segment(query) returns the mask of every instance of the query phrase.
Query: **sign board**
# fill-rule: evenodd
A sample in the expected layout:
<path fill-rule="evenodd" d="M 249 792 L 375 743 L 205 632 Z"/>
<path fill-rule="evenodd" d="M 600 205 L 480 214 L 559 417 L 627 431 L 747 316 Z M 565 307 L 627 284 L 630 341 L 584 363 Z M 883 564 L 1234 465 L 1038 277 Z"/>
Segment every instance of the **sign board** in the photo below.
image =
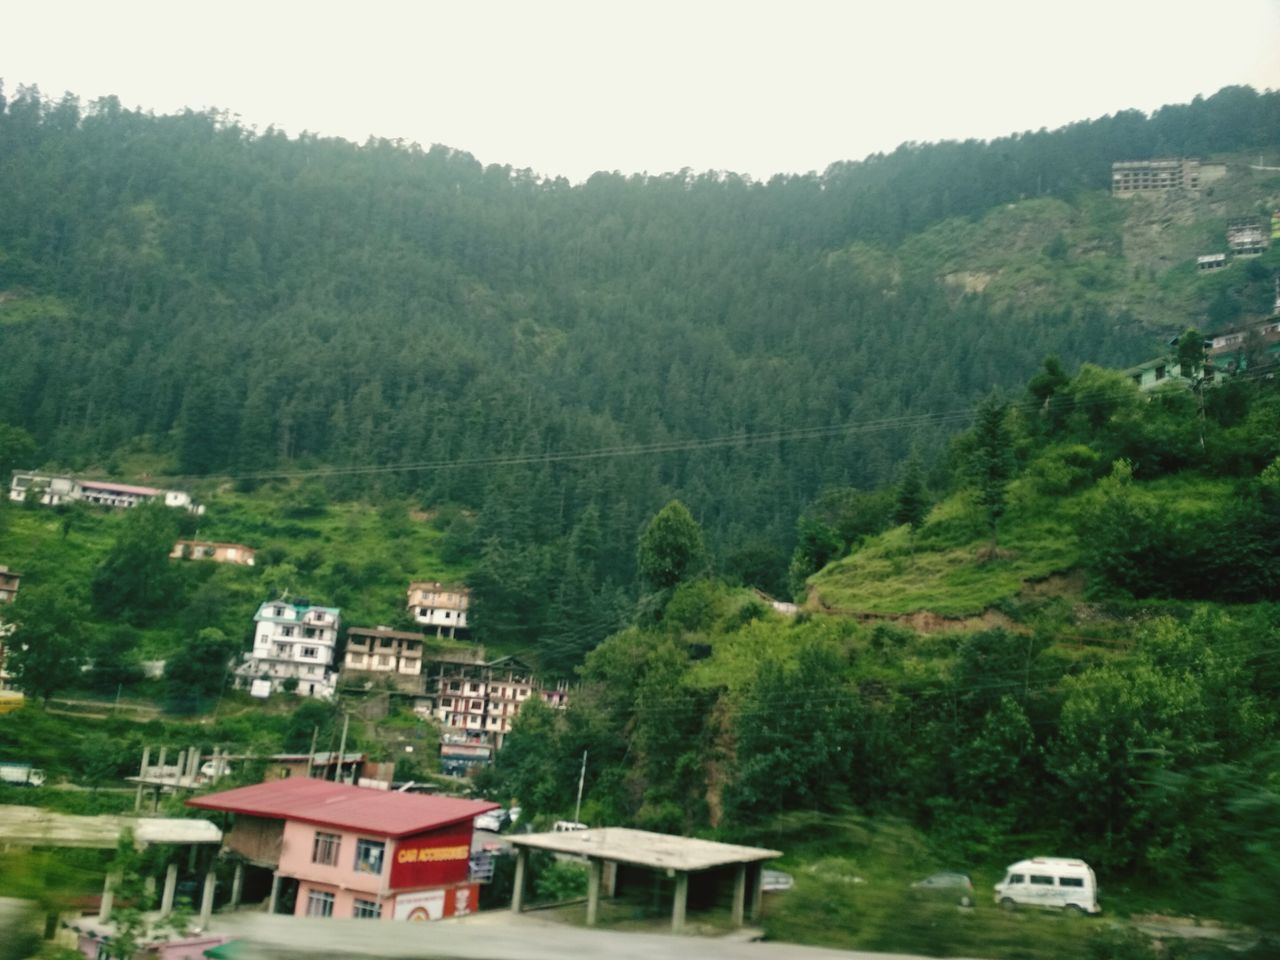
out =
<path fill-rule="evenodd" d="M 394 919 L 412 922 L 423 922 L 440 919 L 444 916 L 445 898 L 445 890 L 434 890 L 422 892 L 397 895 L 394 911 Z"/>
<path fill-rule="evenodd" d="M 469 865 L 472 825 L 469 820 L 427 835 L 404 839 L 397 842 L 391 856 L 392 862 L 389 886 L 393 889 L 406 889 L 464 882 L 469 879 Z"/>
<path fill-rule="evenodd" d="M 268 698 L 271 693 L 271 681 L 262 679 L 256 679 L 251 682 L 250 695 L 257 698 Z"/>

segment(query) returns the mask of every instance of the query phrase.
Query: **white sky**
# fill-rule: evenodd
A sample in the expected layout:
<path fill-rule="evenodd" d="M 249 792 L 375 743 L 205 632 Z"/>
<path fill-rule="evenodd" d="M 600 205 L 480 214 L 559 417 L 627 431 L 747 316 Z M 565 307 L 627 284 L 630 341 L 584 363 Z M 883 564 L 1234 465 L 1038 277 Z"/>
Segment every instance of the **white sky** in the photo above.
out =
<path fill-rule="evenodd" d="M 168 113 L 186 106 L 224 108 L 250 125 L 365 140 L 369 135 L 457 147 L 481 159 L 582 180 L 595 170 L 650 171 L 725 169 L 764 178 L 776 172 L 805 172 L 912 141 L 989 137 L 1094 117 L 1131 107 L 1147 110 L 1235 84 L 1280 89 L 1280 0 L 1078 0 L 1050 3 L 1043 0 L 844 0 L 639 0 L 496 0 L 345 3 L 223 0 L 218 3 L 31 0 L 0 8 L 0 73 L 8 90 L 33 82 L 49 97 L 72 91 L 86 100 L 114 93 L 126 104 Z"/>

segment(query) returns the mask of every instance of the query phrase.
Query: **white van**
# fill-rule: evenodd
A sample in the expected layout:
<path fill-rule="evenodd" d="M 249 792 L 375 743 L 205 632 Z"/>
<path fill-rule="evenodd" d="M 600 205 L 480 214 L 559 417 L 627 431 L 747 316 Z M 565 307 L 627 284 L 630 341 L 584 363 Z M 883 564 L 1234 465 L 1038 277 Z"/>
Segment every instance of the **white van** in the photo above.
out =
<path fill-rule="evenodd" d="M 1102 912 L 1097 900 L 1097 886 L 1094 872 L 1084 861 L 1068 858 L 1038 857 L 1013 863 L 1007 869 L 1004 879 L 995 885 L 995 903 L 1010 909 L 1018 905 L 1064 908 L 1090 914 Z"/>

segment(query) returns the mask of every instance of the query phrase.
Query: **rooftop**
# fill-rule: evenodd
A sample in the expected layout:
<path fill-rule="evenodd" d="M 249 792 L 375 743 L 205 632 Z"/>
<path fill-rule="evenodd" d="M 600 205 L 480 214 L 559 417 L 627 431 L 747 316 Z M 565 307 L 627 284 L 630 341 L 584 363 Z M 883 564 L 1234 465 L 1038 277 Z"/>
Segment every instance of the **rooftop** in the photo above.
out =
<path fill-rule="evenodd" d="M 623 828 L 612 827 L 586 830 L 510 836 L 509 840 L 513 845 L 637 865 L 650 868 L 696 871 L 732 864 L 757 862 L 782 857 L 782 852 L 769 849 L 740 846 L 704 840 Z"/>
<path fill-rule="evenodd" d="M 107 492 L 148 496 L 157 496 L 165 492 L 155 488 L 117 483 L 105 481 L 79 480 L 81 488 L 107 491 Z"/>
<path fill-rule="evenodd" d="M 426 795 L 392 792 L 305 778 L 288 778 L 189 799 L 187 805 L 203 809 L 220 810 L 273 819 L 295 820 L 380 836 L 399 837 L 411 835 L 469 820 L 482 813 L 500 808 L 496 803 Z"/>
<path fill-rule="evenodd" d="M 373 628 L 351 627 L 348 631 L 348 635 L 356 635 L 383 638 L 418 641 L 425 641 L 426 637 L 422 633 L 395 630 L 390 628 L 382 627 Z"/>
<path fill-rule="evenodd" d="M 123 816 L 88 816 L 61 814 L 35 807 L 2 805 L 0 809 L 0 844 L 114 849 L 125 828 L 132 829 L 135 845 L 142 846 L 153 843 L 182 844 L 219 844 L 223 834 L 213 823 L 201 819 L 179 818 L 134 818 Z"/>

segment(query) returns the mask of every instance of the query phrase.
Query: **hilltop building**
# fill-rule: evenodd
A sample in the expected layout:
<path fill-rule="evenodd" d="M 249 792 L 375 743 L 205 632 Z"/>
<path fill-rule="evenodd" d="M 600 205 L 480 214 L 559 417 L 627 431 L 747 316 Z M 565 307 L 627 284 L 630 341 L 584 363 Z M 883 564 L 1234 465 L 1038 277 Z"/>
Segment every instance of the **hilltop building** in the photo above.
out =
<path fill-rule="evenodd" d="M 431 716 L 439 722 L 445 734 L 471 742 L 479 741 L 500 749 L 515 717 L 525 702 L 538 698 L 554 709 L 563 709 L 568 703 L 568 681 L 558 681 L 554 687 L 543 687 L 527 664 L 514 657 L 503 657 L 491 662 L 438 659 L 434 662 L 425 683 L 424 697 L 415 708 L 415 712 Z"/>
<path fill-rule="evenodd" d="M 23 503 L 30 498 L 43 505 L 55 506 L 66 503 L 79 502 L 111 508 L 128 509 L 145 502 L 158 501 L 171 508 L 184 509 L 191 513 L 202 514 L 205 506 L 194 503 L 189 493 L 178 490 L 169 490 L 110 482 L 79 479 L 74 477 L 15 471 L 11 479 L 10 500 Z"/>
<path fill-rule="evenodd" d="M 236 671 L 237 685 L 249 687 L 263 694 L 283 690 L 285 682 L 291 679 L 297 681 L 296 691 L 299 695 L 328 698 L 334 695 L 336 675 L 331 670 L 340 622 L 340 609 L 312 605 L 304 600 L 295 602 L 282 598 L 263 603 L 254 618 L 256 623 L 253 649 Z"/>
<path fill-rule="evenodd" d="M 408 612 L 415 622 L 435 629 L 437 636 L 446 636 L 452 638 L 467 632 L 467 613 L 469 605 L 469 590 L 466 586 L 449 584 L 433 581 L 412 582 L 408 589 Z"/>
<path fill-rule="evenodd" d="M 1116 162 L 1112 164 L 1112 194 L 1117 197 L 1123 197 L 1181 189 L 1196 190 L 1200 189 L 1200 164 L 1198 160 L 1177 158 Z"/>
<path fill-rule="evenodd" d="M 391 678 L 398 689 L 408 693 L 420 693 L 422 689 L 423 654 L 425 638 L 422 634 L 397 630 L 380 626 L 376 628 L 352 628 L 348 630 L 346 651 L 342 668 L 343 680 L 352 679 L 356 673 L 361 673 Z"/>
<path fill-rule="evenodd" d="M 1230 266 L 1230 262 L 1225 253 L 1214 253 L 1216 254 L 1202 255 L 1197 257 L 1197 269 L 1200 271 L 1208 271 L 1220 269 Z"/>
<path fill-rule="evenodd" d="M 174 559 L 208 559 L 214 562 L 248 566 L 254 566 L 256 554 L 254 548 L 238 544 L 191 540 L 177 540 L 169 556 Z"/>
<path fill-rule="evenodd" d="M 469 914 L 478 908 L 480 873 L 471 853 L 474 818 L 499 806 L 493 802 L 377 790 L 313 779 L 293 777 L 188 799 L 188 806 L 236 814 L 234 823 L 224 838 L 224 855 L 236 862 L 237 874 L 254 870 L 263 880 L 270 870 L 271 889 L 268 913 L 287 912 L 299 916 L 424 921 Z"/>

